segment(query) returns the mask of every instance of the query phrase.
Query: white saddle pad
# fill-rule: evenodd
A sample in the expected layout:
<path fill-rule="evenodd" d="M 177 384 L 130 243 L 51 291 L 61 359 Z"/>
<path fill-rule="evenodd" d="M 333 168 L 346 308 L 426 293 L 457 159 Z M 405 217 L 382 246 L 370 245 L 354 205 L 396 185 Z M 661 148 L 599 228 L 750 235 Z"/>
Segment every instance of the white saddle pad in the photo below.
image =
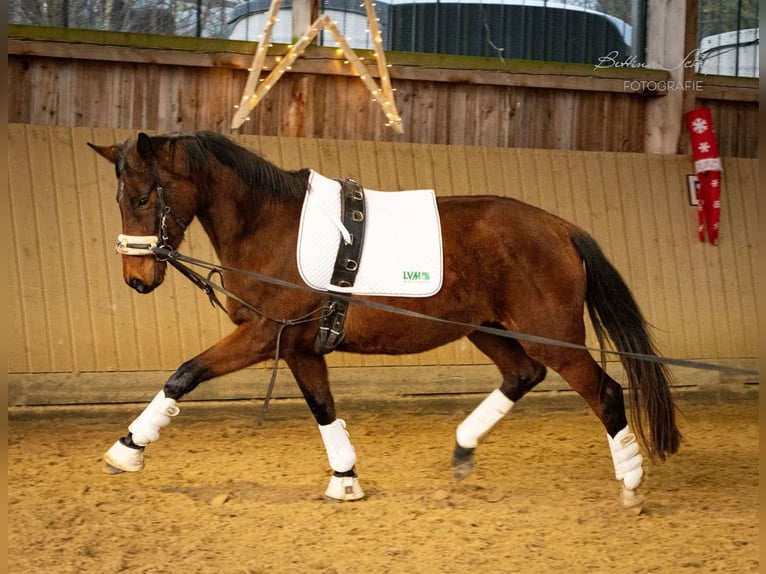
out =
<path fill-rule="evenodd" d="M 396 192 L 384 192 L 365 189 L 365 223 L 364 242 L 354 287 L 342 288 L 330 284 L 339 244 L 349 234 L 341 222 L 341 183 L 312 171 L 302 211 L 297 249 L 298 270 L 306 284 L 316 289 L 363 295 L 426 297 L 438 292 L 442 284 L 442 246 L 439 216 L 434 190 L 419 190 Z"/>

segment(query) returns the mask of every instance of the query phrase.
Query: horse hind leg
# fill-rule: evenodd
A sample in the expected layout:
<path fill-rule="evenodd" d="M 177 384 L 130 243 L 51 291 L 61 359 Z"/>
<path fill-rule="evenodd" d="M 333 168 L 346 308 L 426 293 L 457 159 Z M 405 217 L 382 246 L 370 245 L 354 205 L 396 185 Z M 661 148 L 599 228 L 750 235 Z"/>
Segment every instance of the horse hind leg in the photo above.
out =
<path fill-rule="evenodd" d="M 453 475 L 456 480 L 462 480 L 472 473 L 474 466 L 474 452 L 479 443 L 522 397 L 545 378 L 546 370 L 542 364 L 529 357 L 516 340 L 505 339 L 479 332 L 469 334 L 469 339 L 496 364 L 504 379 L 499 388 L 494 390 L 461 422 L 456 431 L 456 444 L 453 452 L 452 465 Z"/>
<path fill-rule="evenodd" d="M 642 511 L 643 501 L 637 491 L 643 479 L 643 459 L 636 436 L 630 428 L 627 420 L 622 388 L 618 383 L 606 374 L 588 352 L 573 350 L 560 350 L 561 356 L 569 358 L 559 360 L 555 368 L 577 393 L 582 396 L 605 427 L 616 478 L 620 485 L 620 503 L 625 510 L 638 514 Z"/>

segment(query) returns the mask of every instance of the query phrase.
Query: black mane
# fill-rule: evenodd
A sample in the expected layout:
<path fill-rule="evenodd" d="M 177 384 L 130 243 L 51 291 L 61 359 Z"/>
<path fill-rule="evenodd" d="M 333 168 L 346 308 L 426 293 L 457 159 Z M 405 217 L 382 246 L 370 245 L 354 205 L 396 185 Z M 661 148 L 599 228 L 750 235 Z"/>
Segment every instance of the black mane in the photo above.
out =
<path fill-rule="evenodd" d="M 212 155 L 223 165 L 229 168 L 251 189 L 256 189 L 280 200 L 302 199 L 305 195 L 308 181 L 309 169 L 303 169 L 292 171 L 283 170 L 255 153 L 248 150 L 222 135 L 212 132 L 199 132 L 192 134 L 168 135 L 155 136 L 151 138 L 156 151 L 166 142 L 169 146 L 169 154 L 173 154 L 177 146 L 182 146 L 185 152 L 189 177 L 206 172 L 209 165 L 208 153 Z"/>

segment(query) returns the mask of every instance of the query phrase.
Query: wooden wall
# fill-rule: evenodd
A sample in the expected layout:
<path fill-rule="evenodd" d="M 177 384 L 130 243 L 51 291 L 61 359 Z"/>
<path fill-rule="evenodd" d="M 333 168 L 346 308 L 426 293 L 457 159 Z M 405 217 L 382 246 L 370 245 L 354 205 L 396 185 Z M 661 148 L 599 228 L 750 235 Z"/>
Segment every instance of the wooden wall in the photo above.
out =
<path fill-rule="evenodd" d="M 658 345 L 665 355 L 753 367 L 757 356 L 756 264 L 758 223 L 757 160 L 725 157 L 720 247 L 699 243 L 695 234 L 696 211 L 688 204 L 686 177 L 692 170 L 691 157 L 627 153 L 571 151 L 241 135 L 238 140 L 285 168 L 311 167 L 328 176 L 351 176 L 370 188 L 388 190 L 433 187 L 439 195 L 492 193 L 517 197 L 563 216 L 591 231 L 623 274 L 656 331 Z M 222 337 L 230 328 L 223 314 L 212 308 L 203 294 L 174 272 L 156 294 L 140 296 L 122 283 L 120 259 L 113 251 L 121 221 L 114 201 L 116 186 L 113 167 L 90 150 L 85 142 L 108 144 L 135 137 L 135 130 L 10 124 L 9 128 L 10 298 L 9 402 L 15 404 L 145 401 L 159 389 L 167 376 L 182 362 Z M 470 392 L 491 389 L 498 383 L 493 367 L 464 340 L 419 356 L 367 357 L 334 353 L 329 358 L 337 388 L 358 392 L 358 384 L 371 384 L 384 393 Z M 267 363 L 195 390 L 194 398 L 237 398 L 262 396 L 269 376 Z M 200 227 L 192 226 L 182 251 L 203 259 L 215 259 Z M 680 368 L 677 373 L 682 384 L 694 384 L 718 374 Z M 277 395 L 296 396 L 298 391 L 283 368 Z M 549 389 L 561 383 L 552 375 Z"/>
<path fill-rule="evenodd" d="M 669 79 L 667 72 L 638 69 L 610 68 L 595 70 L 589 65 L 560 64 L 396 53 L 387 54 L 405 133 L 400 136 L 384 126 L 384 115 L 365 87 L 333 49 L 310 47 L 251 114 L 251 120 L 239 130 L 244 134 L 459 145 L 625 152 L 646 152 L 647 105 L 660 101 L 668 92 L 656 87 Z M 165 131 L 211 130 L 228 134 L 235 104 L 241 99 L 255 47 L 252 43 L 11 26 L 9 38 L 8 79 L 8 120 L 15 123 Z M 698 102 L 713 107 L 722 156 L 757 157 L 758 81 L 706 77 L 700 93 L 689 92 L 688 110 Z M 683 134 L 671 147 L 685 154 L 689 146 Z M 275 45 L 266 63 L 270 66 L 287 47 Z M 628 88 L 643 85 L 655 86 L 651 89 Z"/>

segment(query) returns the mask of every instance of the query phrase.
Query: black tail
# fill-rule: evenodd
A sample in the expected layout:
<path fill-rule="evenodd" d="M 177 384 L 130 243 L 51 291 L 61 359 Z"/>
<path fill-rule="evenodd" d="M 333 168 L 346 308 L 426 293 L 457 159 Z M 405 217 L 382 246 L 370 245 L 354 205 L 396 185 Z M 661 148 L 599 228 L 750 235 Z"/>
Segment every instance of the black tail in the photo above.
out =
<path fill-rule="evenodd" d="M 616 269 L 607 259 L 594 239 L 579 228 L 570 234 L 571 241 L 586 266 L 586 306 L 601 348 L 606 344 L 605 333 L 618 351 L 646 355 L 657 355 L 645 320 L 630 290 Z M 676 425 L 674 405 L 670 391 L 668 374 L 663 364 L 621 355 L 621 361 L 626 373 L 632 398 L 631 408 L 636 432 L 651 456 L 662 460 L 678 450 L 681 437 Z M 649 432 L 645 431 L 648 422 Z"/>

